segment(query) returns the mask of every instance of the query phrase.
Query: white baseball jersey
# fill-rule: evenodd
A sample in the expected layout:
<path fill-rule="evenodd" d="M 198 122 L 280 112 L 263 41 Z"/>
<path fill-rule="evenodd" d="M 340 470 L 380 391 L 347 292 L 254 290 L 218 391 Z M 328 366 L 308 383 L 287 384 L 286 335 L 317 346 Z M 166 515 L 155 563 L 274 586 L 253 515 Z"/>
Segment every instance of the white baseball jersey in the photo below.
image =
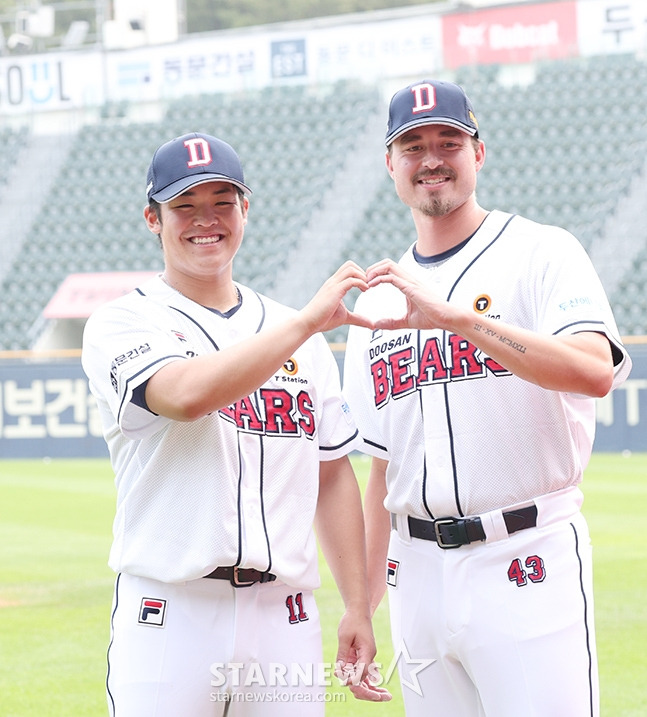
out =
<path fill-rule="evenodd" d="M 542 389 L 511 374 L 465 339 L 443 330 L 375 331 L 351 326 L 345 359 L 344 391 L 364 441 L 364 452 L 388 460 L 386 508 L 392 512 L 421 518 L 474 515 L 527 501 L 537 496 L 578 484 L 591 453 L 595 426 L 595 404 L 592 398 Z M 493 210 L 465 246 L 442 262 L 425 267 L 415 260 L 412 246 L 399 263 L 440 297 L 506 323 L 549 335 L 563 335 L 586 331 L 605 333 L 612 345 L 615 368 L 614 388 L 626 378 L 632 364 L 618 337 L 617 330 L 604 290 L 584 249 L 569 232 Z M 356 312 L 372 317 L 405 315 L 404 296 L 391 285 L 382 285 L 359 296 Z"/>
<path fill-rule="evenodd" d="M 158 276 L 134 291 L 96 310 L 85 328 L 82 363 L 99 406 L 104 431 L 116 477 L 117 503 L 109 565 L 115 570 L 170 583 L 203 577 L 218 566 L 234 565 L 272 571 L 283 582 L 303 588 L 318 587 L 317 551 L 312 525 L 318 494 L 319 461 L 336 459 L 350 452 L 357 445 L 357 431 L 341 395 L 337 365 L 322 335 L 314 336 L 296 351 L 290 361 L 252 395 L 194 422 L 176 422 L 148 411 L 141 399 L 141 388 L 154 373 L 167 363 L 221 350 L 291 315 L 294 311 L 239 285 L 242 301 L 237 309 L 224 315 L 194 303 L 165 284 Z"/>

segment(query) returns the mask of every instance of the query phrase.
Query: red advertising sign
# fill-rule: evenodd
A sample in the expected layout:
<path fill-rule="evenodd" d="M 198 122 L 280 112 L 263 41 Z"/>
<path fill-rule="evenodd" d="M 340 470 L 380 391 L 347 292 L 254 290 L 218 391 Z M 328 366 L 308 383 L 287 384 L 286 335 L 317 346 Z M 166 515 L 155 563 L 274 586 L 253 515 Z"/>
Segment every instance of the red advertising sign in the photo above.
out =
<path fill-rule="evenodd" d="M 472 64 L 520 63 L 574 56 L 578 54 L 576 2 L 566 1 L 542 4 L 510 7 L 447 15 L 442 18 L 443 28 L 444 63 L 449 69 Z"/>
<path fill-rule="evenodd" d="M 146 280 L 156 275 L 157 272 L 105 272 L 99 273 L 71 274 L 67 276 L 44 310 L 43 315 L 47 318 L 87 318 L 95 308 L 108 301 L 128 293 Z"/>

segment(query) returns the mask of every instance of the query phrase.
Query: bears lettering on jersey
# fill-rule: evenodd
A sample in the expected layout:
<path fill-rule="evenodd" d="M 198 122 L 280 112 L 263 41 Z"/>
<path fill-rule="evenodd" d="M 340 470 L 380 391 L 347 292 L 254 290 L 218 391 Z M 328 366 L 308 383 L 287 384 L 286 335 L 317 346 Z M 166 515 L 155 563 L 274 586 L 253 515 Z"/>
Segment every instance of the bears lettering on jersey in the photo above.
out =
<path fill-rule="evenodd" d="M 406 334 L 370 348 L 369 353 L 371 359 L 370 368 L 374 391 L 375 406 L 379 408 L 386 404 L 390 398 L 398 399 L 428 385 L 484 377 L 488 371 L 495 376 L 511 375 L 511 373 L 491 358 L 485 355 L 474 345 L 462 337 L 454 334 L 449 335 L 445 347 L 436 335 L 425 339 L 419 354 L 417 348 L 411 342 L 411 334 Z"/>
<path fill-rule="evenodd" d="M 268 388 L 261 388 L 253 395 L 239 400 L 230 406 L 219 411 L 219 415 L 237 426 L 241 431 L 263 435 L 284 436 L 303 436 L 312 439 L 316 431 L 316 425 L 314 411 L 314 403 L 308 392 L 304 390 L 295 395 L 284 389 Z"/>

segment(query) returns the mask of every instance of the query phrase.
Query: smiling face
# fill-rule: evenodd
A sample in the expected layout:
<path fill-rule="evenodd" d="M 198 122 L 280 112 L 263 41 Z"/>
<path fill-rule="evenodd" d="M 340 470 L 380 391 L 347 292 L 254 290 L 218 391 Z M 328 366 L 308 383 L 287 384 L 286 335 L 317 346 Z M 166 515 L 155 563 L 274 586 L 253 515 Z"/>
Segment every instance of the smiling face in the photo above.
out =
<path fill-rule="evenodd" d="M 483 165 L 485 155 L 484 144 L 461 131 L 446 125 L 431 124 L 412 129 L 394 140 L 386 157 L 387 168 L 395 183 L 396 192 L 402 201 L 414 211 L 429 217 L 442 217 L 452 212 L 474 198 L 477 173 Z"/>
<path fill-rule="evenodd" d="M 232 276 L 232 262 L 242 242 L 249 203 L 230 182 L 211 181 L 193 187 L 170 201 L 160 205 L 160 216 L 149 207 L 145 209 L 145 218 L 149 229 L 160 237 L 164 254 L 166 275 L 170 281 L 182 284 L 192 280 L 207 281 L 222 279 L 230 281 Z"/>

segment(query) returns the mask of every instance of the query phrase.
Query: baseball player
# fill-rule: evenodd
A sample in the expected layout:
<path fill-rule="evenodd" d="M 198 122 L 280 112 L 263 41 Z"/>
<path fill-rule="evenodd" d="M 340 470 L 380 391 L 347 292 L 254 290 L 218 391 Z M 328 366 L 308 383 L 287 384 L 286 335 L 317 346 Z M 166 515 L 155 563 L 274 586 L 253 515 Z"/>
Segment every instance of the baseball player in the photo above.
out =
<path fill-rule="evenodd" d="M 598 714 L 598 685 L 594 629 L 591 550 L 579 485 L 591 452 L 594 435 L 594 397 L 604 396 L 626 378 L 632 364 L 621 342 L 603 288 L 582 246 L 569 232 L 499 211 L 487 211 L 476 202 L 475 187 L 486 153 L 472 105 L 459 85 L 424 79 L 398 91 L 391 100 L 388 119 L 386 165 L 400 199 L 411 209 L 417 237 L 399 263 L 386 259 L 366 269 L 370 289 L 358 298 L 355 310 L 375 322 L 375 329 L 350 327 L 345 361 L 344 390 L 372 463 L 365 505 L 372 610 L 388 588 L 394 645 L 408 717 L 436 714 L 457 717 L 581 717 Z"/>
<path fill-rule="evenodd" d="M 350 288 L 366 289 L 364 272 L 350 262 L 339 268 L 302 311 L 291 310 L 233 281 L 232 265 L 247 223 L 249 200 L 240 160 L 229 144 L 209 135 L 193 133 L 169 141 L 156 150 L 148 174 L 146 224 L 162 243 L 165 272 L 129 294 L 100 308 L 89 320 L 85 329 L 82 361 L 99 409 L 116 477 L 117 502 L 109 564 L 116 572 L 107 689 L 110 713 L 122 717 L 179 717 L 323 715 L 326 680 L 323 676 L 319 619 L 313 592 L 319 583 L 313 521 L 346 607 L 339 628 L 339 659 L 343 666 L 371 663 L 375 650 L 368 607 L 361 500 L 347 454 L 357 445 L 357 430 L 342 399 L 335 360 L 319 332 L 346 322 L 370 325 L 346 309 L 342 300 Z"/>

